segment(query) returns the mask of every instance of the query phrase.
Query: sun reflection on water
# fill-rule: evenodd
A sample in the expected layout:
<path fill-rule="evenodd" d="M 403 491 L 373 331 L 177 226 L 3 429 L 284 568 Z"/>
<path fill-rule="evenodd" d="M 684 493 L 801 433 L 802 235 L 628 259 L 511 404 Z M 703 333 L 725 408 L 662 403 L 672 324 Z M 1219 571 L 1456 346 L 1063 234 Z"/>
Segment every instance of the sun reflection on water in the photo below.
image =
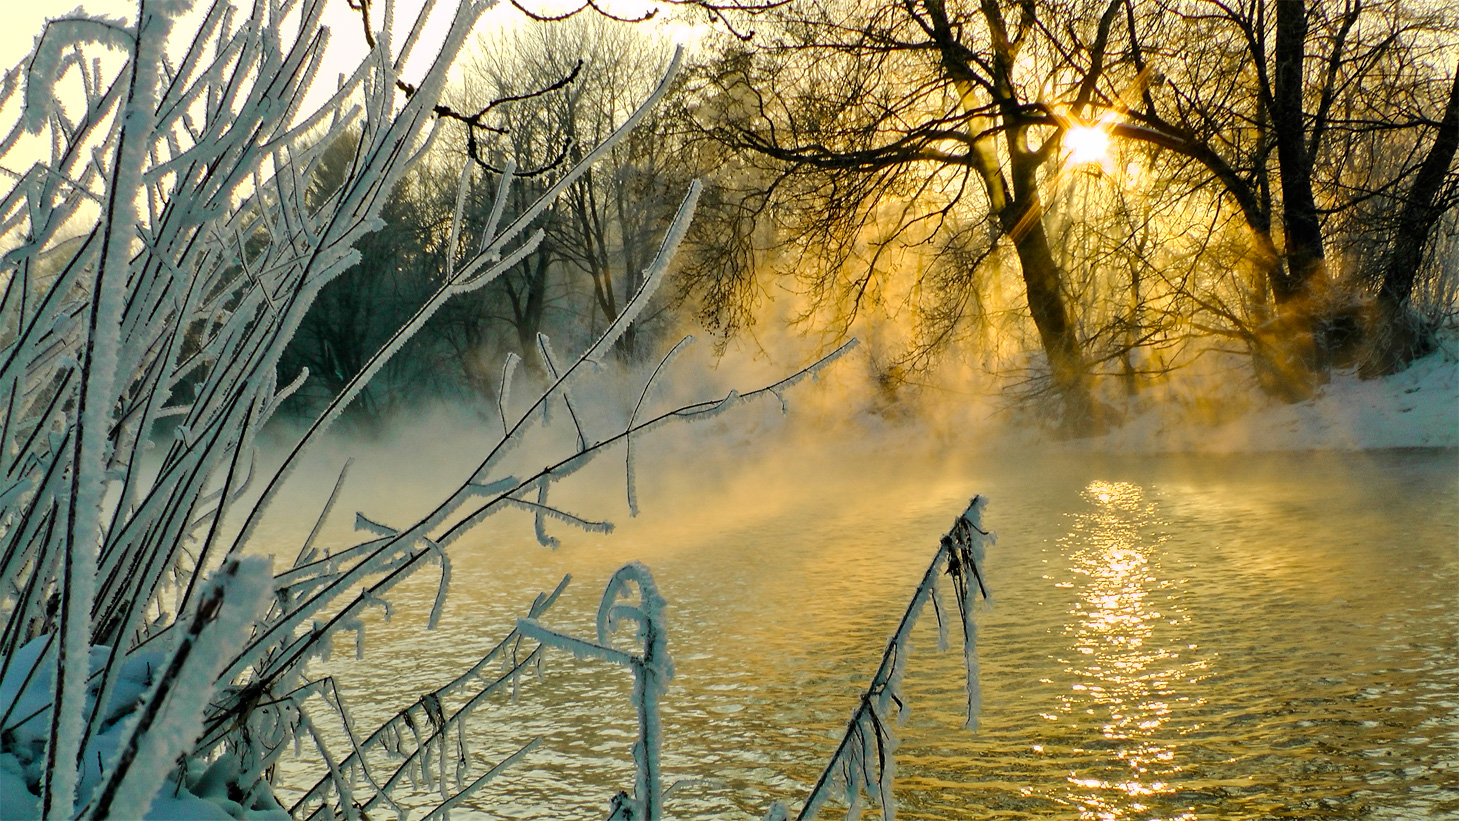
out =
<path fill-rule="evenodd" d="M 1155 505 L 1140 486 L 1127 482 L 1094 481 L 1081 493 L 1091 509 L 1077 515 L 1066 544 L 1078 594 L 1065 630 L 1076 653 L 1066 660 L 1065 670 L 1075 681 L 1061 700 L 1060 711 L 1067 715 L 1082 713 L 1099 722 L 1100 737 L 1075 740 L 1081 753 L 1081 771 L 1071 771 L 1067 779 L 1070 789 L 1066 800 L 1084 819 L 1153 818 L 1150 800 L 1174 792 L 1169 779 L 1179 771 L 1167 724 L 1172 714 L 1170 683 L 1182 667 L 1178 655 L 1155 642 L 1156 627 L 1169 618 L 1156 607 L 1168 602 L 1157 594 L 1167 585 L 1160 575 L 1160 538 L 1152 532 L 1158 524 Z M 1180 818 L 1191 816 L 1176 814 L 1161 817 Z"/>

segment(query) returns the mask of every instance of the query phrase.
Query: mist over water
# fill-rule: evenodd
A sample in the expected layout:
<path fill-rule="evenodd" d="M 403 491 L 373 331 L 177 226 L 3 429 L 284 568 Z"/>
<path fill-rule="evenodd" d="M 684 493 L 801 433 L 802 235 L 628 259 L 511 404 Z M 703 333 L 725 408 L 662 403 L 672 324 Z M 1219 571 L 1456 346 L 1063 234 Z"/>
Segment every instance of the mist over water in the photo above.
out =
<path fill-rule="evenodd" d="M 942 533 L 975 492 L 992 497 L 985 522 L 1001 534 L 987 561 L 996 605 L 979 615 L 984 709 L 978 733 L 962 730 L 961 660 L 956 652 L 937 654 L 935 619 L 924 615 L 905 679 L 910 715 L 899 731 L 897 790 L 903 818 L 1427 818 L 1459 814 L 1459 455 L 1450 450 L 1336 454 L 1120 457 L 1033 451 L 972 455 L 933 446 L 792 435 L 775 412 L 669 431 L 639 457 L 641 517 L 624 513 L 621 459 L 608 458 L 574 479 L 569 510 L 617 523 L 606 537 L 550 525 L 564 546 L 552 552 L 534 542 L 530 515 L 509 511 L 454 546 L 451 595 L 439 630 L 423 632 L 437 580 L 425 570 L 396 591 L 394 620 L 367 619 L 367 656 L 355 662 L 347 635 L 320 672 L 336 673 L 359 726 L 379 720 L 450 679 L 488 650 L 532 601 L 571 572 L 571 587 L 542 622 L 570 633 L 589 636 L 604 581 L 623 562 L 644 561 L 669 601 L 670 648 L 678 671 L 663 701 L 665 781 L 685 780 L 666 805 L 674 818 L 759 818 L 774 798 L 796 803 L 819 775 Z M 539 734 L 542 748 L 454 813 L 483 818 L 596 818 L 615 792 L 631 787 L 634 723 L 626 671 L 554 653 L 540 677 L 472 717 L 471 754 L 493 764 Z M 409 507 L 412 477 L 398 473 L 398 491 L 375 484 L 391 475 L 388 463 L 358 472 L 361 488 L 339 510 Z M 307 754 L 282 769 L 285 786 L 310 785 L 322 770 Z M 412 459 L 450 473 L 451 443 L 434 440 L 438 454 L 416 442 Z"/>

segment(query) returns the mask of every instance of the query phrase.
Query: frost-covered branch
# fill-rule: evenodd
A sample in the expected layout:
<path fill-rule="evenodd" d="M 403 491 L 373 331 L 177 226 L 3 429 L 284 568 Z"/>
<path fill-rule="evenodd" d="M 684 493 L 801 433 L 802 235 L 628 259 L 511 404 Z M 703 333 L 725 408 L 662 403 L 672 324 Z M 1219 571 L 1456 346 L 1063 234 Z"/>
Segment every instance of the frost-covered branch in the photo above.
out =
<path fill-rule="evenodd" d="M 634 792 L 629 796 L 621 795 L 615 799 L 613 817 L 641 821 L 653 821 L 663 818 L 663 795 L 659 750 L 663 739 L 658 704 L 675 670 L 668 652 L 666 625 L 663 610 L 666 603 L 660 594 L 648 568 L 636 561 L 619 569 L 610 580 L 601 599 L 597 620 L 597 641 L 584 640 L 543 627 L 532 619 L 519 620 L 517 629 L 524 635 L 540 642 L 542 646 L 564 650 L 579 658 L 596 658 L 628 668 L 634 677 L 632 695 L 638 719 L 638 737 L 632 748 L 635 771 Z M 643 648 L 638 652 L 624 651 L 611 646 L 612 634 L 627 622 L 633 624 L 636 638 Z M 632 588 L 638 589 L 637 603 L 622 603 L 619 598 L 632 595 Z"/>
<path fill-rule="evenodd" d="M 892 788 L 895 765 L 894 753 L 897 741 L 893 733 L 892 709 L 905 710 L 901 687 L 913 628 L 928 602 L 937 602 L 939 586 L 944 575 L 952 577 L 963 630 L 963 652 L 966 666 L 967 726 L 975 729 L 980 700 L 976 654 L 976 630 L 972 609 L 978 595 L 988 598 L 983 565 L 986 548 L 997 537 L 982 528 L 982 512 L 988 502 L 985 496 L 975 496 L 947 533 L 917 587 L 895 632 L 889 639 L 879 665 L 848 724 L 847 730 L 796 818 L 814 819 L 829 798 L 839 793 L 847 801 L 847 821 L 858 817 L 863 792 L 881 808 L 882 818 L 893 821 L 896 809 Z M 783 805 L 775 806 L 768 817 L 786 818 Z"/>
<path fill-rule="evenodd" d="M 680 54 L 648 99 L 528 206 L 501 226 L 515 169 L 505 169 L 485 232 L 470 238 L 458 204 L 439 288 L 334 396 L 273 472 L 255 474 L 257 437 L 287 398 L 312 378 L 278 384 L 283 350 L 322 290 L 361 260 L 355 245 L 381 226 L 385 200 L 435 142 L 449 66 L 490 0 L 458 0 L 429 38 L 439 49 L 423 75 L 403 85 L 400 72 L 410 51 L 422 45 L 432 3 L 397 27 L 389 0 L 368 55 L 311 107 L 330 32 L 321 24 L 327 0 L 277 0 L 241 12 L 228 0 L 211 0 L 186 38 L 172 27 L 185 4 L 143 0 L 134 23 L 74 13 L 52 20 L 23 65 L 3 78 L 0 103 L 19 102 L 21 114 L 0 137 L 0 156 L 43 153 L 0 198 L 0 600 L 1 753 L 15 757 L 27 774 L 21 816 L 135 815 L 169 794 L 214 790 L 250 810 L 277 809 L 269 779 L 288 742 L 317 742 L 329 771 L 294 811 L 346 817 L 397 805 L 393 790 L 430 790 L 443 811 L 483 787 L 500 768 L 530 753 L 531 744 L 483 772 L 465 750 L 465 719 L 487 695 L 517 685 L 541 653 L 515 630 L 469 672 L 370 732 L 358 732 L 339 689 L 306 671 L 343 630 L 363 654 L 367 612 L 391 613 L 391 589 L 433 561 L 442 567 L 429 625 L 434 628 L 448 601 L 451 545 L 486 516 L 513 506 L 534 511 L 545 542 L 548 518 L 595 530 L 609 525 L 556 503 L 551 490 L 595 458 L 669 420 L 699 420 L 808 376 L 828 360 L 766 387 L 662 410 L 650 408 L 650 377 L 630 420 L 605 434 L 574 404 L 572 430 L 548 427 L 547 408 L 564 402 L 645 308 L 691 221 L 700 186 L 691 186 L 632 300 L 587 348 L 558 355 L 541 345 L 556 377 L 520 407 L 508 405 L 512 361 L 504 368 L 495 429 L 479 462 L 426 514 L 397 526 L 362 510 L 356 541 L 319 544 L 346 478 L 343 470 L 312 528 L 287 549 L 296 559 L 264 578 L 247 556 L 258 551 L 258 526 L 308 450 L 445 302 L 484 286 L 536 248 L 535 220 L 643 119 L 671 87 Z M 514 476 L 505 457 L 538 433 L 563 444 L 542 470 Z M 323 185 L 329 151 L 349 153 L 341 179 Z M 350 742 L 342 751 L 325 750 L 335 718 Z M 221 600 L 208 574 L 237 575 Z M 387 770 L 369 757 L 383 752 L 403 760 Z M 506 664 L 500 676 L 485 674 L 487 660 Z M 557 596 L 533 604 L 532 620 Z"/>
<path fill-rule="evenodd" d="M 393 792 L 404 783 L 429 783 L 432 779 L 429 765 L 433 756 L 437 764 L 445 759 L 443 751 L 453 732 L 457 735 L 455 758 L 467 755 L 467 718 L 491 697 L 510 685 L 514 690 L 525 673 L 539 663 L 541 649 L 536 647 L 519 654 L 523 633 L 514 629 L 471 667 L 445 686 L 428 694 L 375 729 L 372 733 L 354 742 L 354 749 L 293 804 L 290 813 L 303 818 L 327 817 L 332 810 L 327 798 L 332 787 L 338 792 L 337 780 L 345 778 L 357 768 L 364 769 L 368 755 L 378 752 L 400 760 L 389 776 L 365 797 L 354 791 L 352 795 L 361 812 L 368 813 L 380 804 L 391 805 Z M 570 581 L 565 577 L 551 594 L 539 594 L 528 611 L 528 619 L 535 619 L 550 609 Z M 536 740 L 491 769 L 492 776 L 537 746 Z M 483 675 L 489 666 L 503 660 L 509 662 L 501 673 L 489 679 Z M 459 796 L 468 795 L 488 782 L 479 779 L 462 788 L 458 777 Z M 442 706 L 454 698 L 462 703 L 447 715 Z M 421 736 L 418 732 L 420 726 L 430 726 L 429 735 Z M 472 693 L 472 682 L 482 682 Z M 406 745 L 414 748 L 406 753 Z"/>

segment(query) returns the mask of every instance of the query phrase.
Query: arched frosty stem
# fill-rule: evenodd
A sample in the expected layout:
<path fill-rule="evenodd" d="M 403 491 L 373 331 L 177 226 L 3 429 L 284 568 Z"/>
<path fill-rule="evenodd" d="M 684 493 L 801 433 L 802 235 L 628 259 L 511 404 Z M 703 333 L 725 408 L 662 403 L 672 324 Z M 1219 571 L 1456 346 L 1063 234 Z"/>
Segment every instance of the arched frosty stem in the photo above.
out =
<path fill-rule="evenodd" d="M 596 658 L 628 668 L 633 676 L 632 700 L 637 714 L 638 736 L 632 748 L 635 770 L 634 793 L 615 797 L 613 818 L 653 821 L 663 818 L 663 792 L 659 753 L 662 737 L 659 709 L 660 700 L 675 671 L 668 650 L 663 600 L 648 568 L 636 561 L 619 569 L 611 578 L 602 597 L 598 613 L 596 642 L 575 637 L 543 627 L 534 619 L 518 620 L 518 631 L 548 647 L 564 650 L 579 658 Z M 612 634 L 625 624 L 631 624 L 642 649 L 638 652 L 622 651 L 611 646 Z M 635 587 L 639 596 L 636 602 L 621 602 L 621 598 L 630 596 Z"/>

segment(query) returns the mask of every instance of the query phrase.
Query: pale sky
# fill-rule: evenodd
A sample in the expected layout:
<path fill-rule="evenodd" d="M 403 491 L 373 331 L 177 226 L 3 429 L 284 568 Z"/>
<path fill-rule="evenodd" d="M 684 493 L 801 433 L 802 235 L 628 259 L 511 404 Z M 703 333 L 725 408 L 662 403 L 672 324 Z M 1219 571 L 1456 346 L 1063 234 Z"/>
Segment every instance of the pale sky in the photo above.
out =
<path fill-rule="evenodd" d="M 135 18 L 136 0 L 78 0 L 6 0 L 7 7 L 3 15 L 4 25 L 0 27 L 0 64 L 9 69 L 25 56 L 47 18 L 65 16 L 79 8 L 88 13 L 123 18 L 130 22 Z M 331 29 L 330 55 L 342 68 L 347 57 L 357 61 L 364 51 L 364 42 L 357 13 L 348 8 L 347 0 L 327 0 L 323 23 Z M 422 0 L 397 0 L 396 18 L 398 27 L 403 26 L 403 21 L 413 20 L 422 5 Z M 451 0 L 440 1 L 432 18 L 445 22 L 454 6 Z M 189 16 L 195 19 L 211 5 L 211 0 L 198 0 Z M 252 4 L 247 0 L 235 0 L 235 5 L 245 12 Z M 502 16 L 503 11 L 511 10 L 508 3 L 506 8 L 491 9 L 487 16 Z M 181 21 L 172 38 L 178 41 L 180 33 L 187 30 L 186 23 Z M 322 76 L 333 76 L 336 72 L 325 72 Z M 374 5 L 384 5 L 379 0 Z"/>
<path fill-rule="evenodd" d="M 68 15 L 79 8 L 89 14 L 132 20 L 136 12 L 136 0 L 2 0 L 6 7 L 0 17 L 0 69 L 10 69 L 29 52 L 46 19 Z M 333 79 L 340 73 L 352 71 L 366 52 L 358 13 L 350 9 L 347 0 L 326 0 L 324 23 L 331 31 L 328 55 L 310 98 L 322 102 L 334 89 Z M 455 0 L 438 0 L 427 31 L 404 73 L 408 81 L 420 75 L 434 55 L 429 29 L 438 24 L 443 30 L 455 7 Z M 498 31 L 531 22 L 506 1 L 485 13 L 477 30 Z M 186 46 L 190 27 L 195 27 L 213 0 L 195 0 L 192 11 L 177 22 L 171 41 L 179 48 Z M 407 27 L 419 12 L 425 0 L 396 0 L 396 47 L 402 42 Z M 704 28 L 668 21 L 672 10 L 665 9 L 651 25 L 669 29 L 671 37 L 684 43 Z M 652 0 L 600 0 L 600 4 L 625 17 L 637 16 L 653 5 Z M 580 4 L 569 0 L 521 0 L 526 7 L 545 14 L 557 13 Z M 8 132 L 19 113 L 18 98 L 0 110 L 0 134 Z M 8 168 L 28 166 L 29 151 L 20 147 L 1 161 Z M 383 0 L 374 0 L 374 15 L 378 26 Z M 251 5 L 251 0 L 234 0 L 235 5 L 246 11 Z M 156 4 L 174 0 L 149 0 Z"/>
<path fill-rule="evenodd" d="M 136 0 L 0 0 L 5 6 L 0 16 L 0 71 L 7 71 L 28 55 L 46 19 L 68 16 L 78 10 L 92 16 L 102 16 L 132 22 L 136 13 Z M 336 76 L 353 71 L 367 52 L 358 12 L 350 9 L 347 0 L 326 0 L 323 23 L 331 32 L 324 65 L 303 105 L 306 112 L 324 103 L 337 88 Z M 0 191 L 8 190 L 20 173 L 50 157 L 50 136 L 25 135 L 0 157 Z M 440 36 L 431 37 L 430 29 L 438 26 L 443 34 L 456 7 L 456 0 L 438 0 L 425 33 L 403 73 L 408 82 L 421 76 L 436 53 L 432 45 Z M 518 25 L 536 25 L 506 1 L 484 14 L 477 31 L 490 36 L 508 36 Z M 175 65 L 213 0 L 195 0 L 192 10 L 175 22 L 168 52 Z M 649 26 L 680 42 L 690 43 L 706 31 L 706 27 L 668 20 L 671 15 L 663 12 Z M 397 0 L 394 46 L 398 49 L 425 0 Z M 17 92 L 0 110 L 0 136 L 11 134 L 21 112 L 23 95 Z M 641 15 L 653 0 L 597 0 L 624 18 Z M 522 0 L 523 4 L 537 13 L 550 14 L 572 8 L 562 0 Z M 61 105 L 66 106 L 70 95 L 80 93 L 73 78 L 59 87 Z M 103 61 L 103 76 L 112 76 L 120 67 L 120 60 Z M 235 6 L 247 11 L 253 0 L 232 0 Z M 375 26 L 379 26 L 381 0 L 374 0 Z M 105 55 L 107 50 L 93 45 L 86 53 Z M 177 0 L 147 0 L 155 5 Z M 465 52 L 474 50 L 469 42 Z"/>
<path fill-rule="evenodd" d="M 0 16 L 0 67 L 7 69 L 15 64 L 32 48 L 33 40 L 47 18 L 67 15 L 79 7 L 88 13 L 133 19 L 136 7 L 136 0 L 4 0 L 5 9 Z M 332 28 L 332 50 L 345 40 L 362 51 L 363 44 L 358 21 L 345 0 L 328 0 L 324 23 Z M 634 16 L 653 6 L 652 0 L 614 0 L 603 5 L 625 16 Z M 524 0 L 524 5 L 534 10 L 549 13 L 578 5 L 564 0 Z M 488 12 L 484 20 L 495 18 L 502 22 L 525 19 L 509 3 L 503 2 Z M 396 20 L 412 20 L 422 5 L 422 0 L 397 0 Z M 437 15 L 446 16 L 454 6 L 453 0 L 438 0 Z M 211 4 L 210 0 L 196 0 L 194 9 L 204 9 Z M 251 4 L 246 0 L 235 0 L 235 4 L 246 10 Z M 375 6 L 382 5 L 382 0 L 375 0 Z M 659 17 L 667 17 L 667 9 Z"/>

